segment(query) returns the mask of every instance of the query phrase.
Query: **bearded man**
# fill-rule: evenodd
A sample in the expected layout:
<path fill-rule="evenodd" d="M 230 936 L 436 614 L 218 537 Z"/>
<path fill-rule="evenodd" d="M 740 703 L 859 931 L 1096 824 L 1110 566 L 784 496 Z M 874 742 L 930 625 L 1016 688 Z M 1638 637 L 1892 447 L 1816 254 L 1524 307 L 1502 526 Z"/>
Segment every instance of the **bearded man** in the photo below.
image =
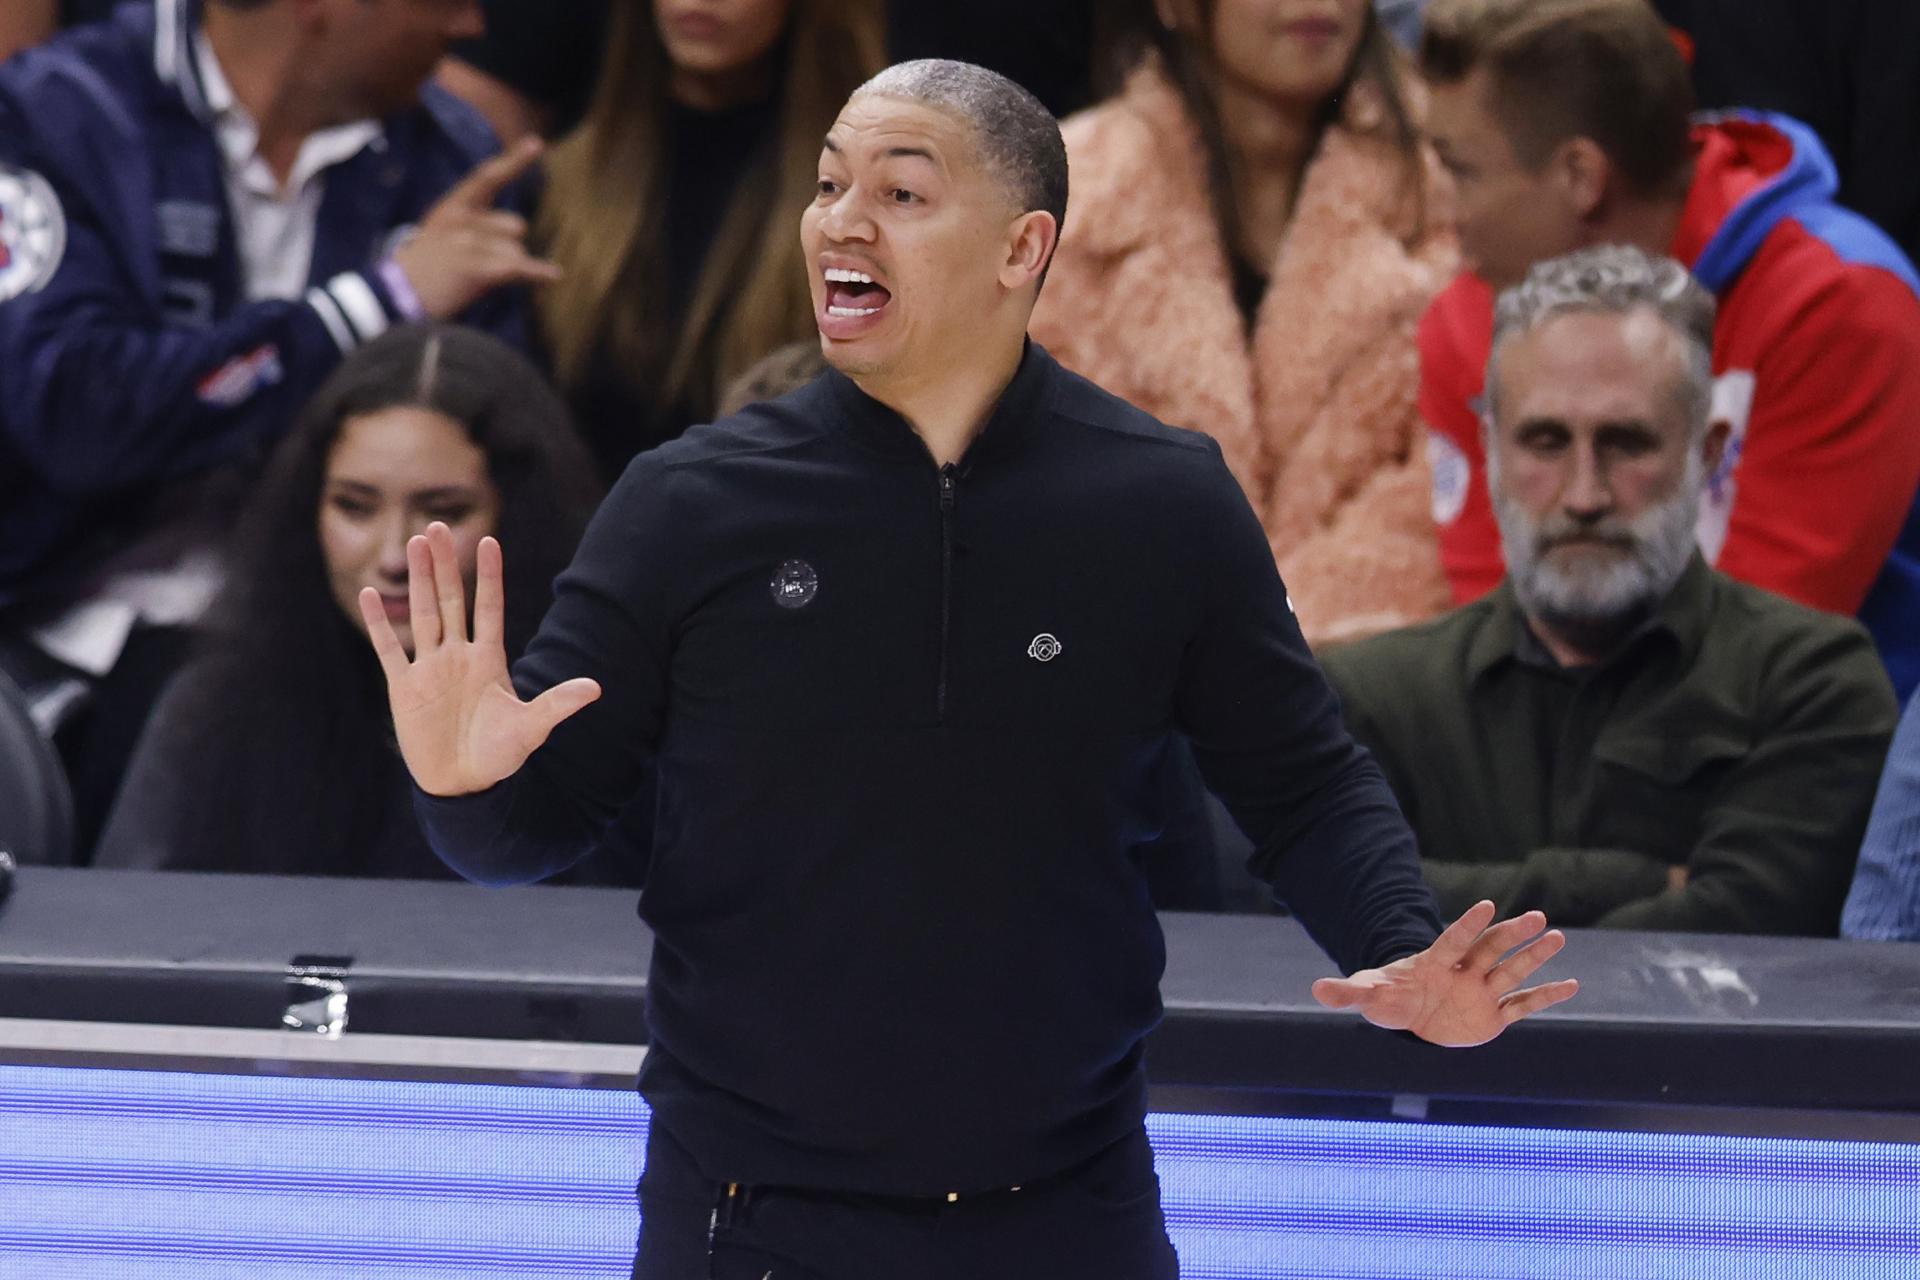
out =
<path fill-rule="evenodd" d="M 1677 262 L 1625 247 L 1602 247 L 1543 262 L 1500 298 L 1486 380 L 1485 440 L 1490 487 L 1509 572 L 1496 593 L 1431 622 L 1322 655 L 1355 735 L 1373 750 L 1414 828 L 1442 911 L 1490 898 L 1505 912 L 1540 909 L 1564 924 L 1666 930 L 1833 934 L 1898 709 L 1864 629 L 1731 579 L 1705 564 L 1694 537 L 1705 478 L 1716 473 L 1730 433 L 1712 414 L 1713 297 Z"/>

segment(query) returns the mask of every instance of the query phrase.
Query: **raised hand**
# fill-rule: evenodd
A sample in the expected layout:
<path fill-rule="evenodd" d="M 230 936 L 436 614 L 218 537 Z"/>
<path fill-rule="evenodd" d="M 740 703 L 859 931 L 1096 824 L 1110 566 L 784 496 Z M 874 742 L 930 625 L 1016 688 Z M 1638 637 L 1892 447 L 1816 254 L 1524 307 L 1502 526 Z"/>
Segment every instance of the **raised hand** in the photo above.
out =
<path fill-rule="evenodd" d="M 444 523 L 434 522 L 407 544 L 410 617 L 414 651 L 410 660 L 385 614 L 378 591 L 368 587 L 358 596 L 361 612 L 386 677 L 399 748 L 418 786 L 432 795 L 450 796 L 482 791 L 516 772 L 557 724 L 600 697 L 600 687 L 593 679 L 575 678 L 552 688 L 524 703 L 510 682 L 503 636 L 503 565 L 499 543 L 489 536 L 478 543 L 473 636 L 468 640 L 465 594 L 451 532 Z"/>
<path fill-rule="evenodd" d="M 545 283 L 559 278 L 559 267 L 529 253 L 526 247 L 527 223 L 520 215 L 492 207 L 500 194 L 536 162 L 543 151 L 539 139 L 529 139 L 478 165 L 428 211 L 416 234 L 392 255 L 428 314 L 440 320 L 453 317 L 494 288 L 515 283 Z"/>
<path fill-rule="evenodd" d="M 1567 979 L 1524 989 L 1522 984 L 1563 948 L 1566 936 L 1557 930 L 1546 930 L 1545 914 L 1535 910 L 1494 925 L 1495 903 L 1483 900 L 1463 914 L 1427 950 L 1377 969 L 1362 970 L 1347 978 L 1319 979 L 1312 988 L 1315 999 L 1328 1008 L 1358 1010 L 1369 1022 L 1392 1030 L 1406 1030 L 1434 1044 L 1458 1047 L 1486 1043 L 1517 1020 L 1570 998 L 1579 990 L 1577 980 Z"/>

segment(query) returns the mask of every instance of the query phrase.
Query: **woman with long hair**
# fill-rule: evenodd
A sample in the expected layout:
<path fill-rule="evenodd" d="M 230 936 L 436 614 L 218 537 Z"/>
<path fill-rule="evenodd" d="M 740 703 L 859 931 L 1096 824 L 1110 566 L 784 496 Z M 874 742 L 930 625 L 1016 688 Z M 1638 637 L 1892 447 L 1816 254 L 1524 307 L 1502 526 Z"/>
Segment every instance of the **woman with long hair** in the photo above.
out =
<path fill-rule="evenodd" d="M 606 59 L 585 121 L 552 151 L 534 239 L 564 273 L 540 298 L 541 329 L 556 375 L 609 481 L 632 456 L 713 415 L 721 390 L 764 355 L 815 332 L 796 220 L 815 192 L 820 142 L 850 93 L 885 63 L 881 0 L 619 0 L 613 13 Z"/>
<path fill-rule="evenodd" d="M 1449 604 L 1432 525 L 1430 485 L 1416 413 L 1418 318 L 1459 266 L 1443 177 L 1418 135 L 1416 90 L 1369 0 L 1117 0 L 1106 13 L 1105 65 L 1123 69 L 1115 96 L 1065 122 L 1074 189 L 1062 240 L 1031 329 L 1061 361 L 1172 424 L 1212 433 L 1265 525 L 1303 627 L 1313 641 L 1339 640 L 1423 619 Z"/>
<path fill-rule="evenodd" d="M 505 621 L 509 653 L 525 647 L 549 603 L 549 583 L 567 563 L 599 496 L 590 462 L 559 401 L 528 362 L 493 338 L 455 325 L 427 325 L 393 331 L 349 356 L 315 395 L 272 459 L 239 522 L 229 580 L 209 614 L 196 653 L 164 694 L 133 761 L 96 859 L 96 865 L 424 878 L 450 877 L 416 829 L 407 772 L 395 746 L 383 680 L 356 602 L 363 587 L 379 589 L 394 619 L 407 617 L 406 542 L 434 519 L 451 527 L 470 580 L 479 538 L 493 534 L 510 550 Z M 609 867 L 592 879 L 627 879 L 626 868 Z"/>

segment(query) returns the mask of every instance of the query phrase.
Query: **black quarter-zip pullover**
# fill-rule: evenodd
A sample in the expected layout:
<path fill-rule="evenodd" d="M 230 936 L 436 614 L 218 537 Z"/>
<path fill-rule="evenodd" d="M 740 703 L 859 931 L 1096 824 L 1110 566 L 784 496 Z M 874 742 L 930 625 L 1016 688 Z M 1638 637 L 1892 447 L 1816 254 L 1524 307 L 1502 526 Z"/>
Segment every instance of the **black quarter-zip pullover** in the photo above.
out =
<path fill-rule="evenodd" d="M 1078 1163 L 1140 1124 L 1145 1107 L 1142 1041 L 1159 1016 L 1164 947 L 1136 855 L 1159 835 L 1167 791 L 1159 779 L 1174 733 L 1189 735 L 1206 779 L 1256 843 L 1253 870 L 1269 881 L 1344 971 L 1386 963 L 1430 945 L 1440 926 L 1407 828 L 1379 770 L 1353 739 L 1295 624 L 1258 522 L 1209 438 L 1167 427 L 1065 370 L 1031 343 L 1015 377 L 961 463 L 938 468 L 909 424 L 836 372 L 635 459 L 594 520 L 513 680 L 527 697 L 575 675 L 598 679 L 604 697 L 563 725 L 517 775 L 484 794 L 419 804 L 433 846 L 469 878 L 496 884 L 538 878 L 588 852 L 654 760 L 659 794 L 655 852 L 640 912 L 655 932 L 642 1093 L 711 1177 L 900 1195 L 1012 1186 Z"/>

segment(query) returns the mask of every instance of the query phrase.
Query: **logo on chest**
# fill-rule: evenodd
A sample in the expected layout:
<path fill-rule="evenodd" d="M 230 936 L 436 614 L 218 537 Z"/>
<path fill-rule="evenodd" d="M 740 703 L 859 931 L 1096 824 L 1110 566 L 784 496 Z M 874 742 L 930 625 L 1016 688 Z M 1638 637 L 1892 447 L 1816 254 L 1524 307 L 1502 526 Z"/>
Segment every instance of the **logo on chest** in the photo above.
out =
<path fill-rule="evenodd" d="M 795 559 L 782 562 L 769 585 L 773 601 L 783 609 L 796 610 L 805 607 L 815 599 L 819 584 L 816 570 L 807 561 Z"/>
<path fill-rule="evenodd" d="M 1063 652 L 1062 642 L 1051 633 L 1041 633 L 1033 638 L 1027 650 L 1027 655 L 1038 662 L 1045 663 L 1051 662 Z"/>
<path fill-rule="evenodd" d="M 221 221 L 221 211 L 213 205 L 189 200 L 163 200 L 155 205 L 160 251 L 164 254 L 203 259 L 214 257 L 218 253 Z"/>

